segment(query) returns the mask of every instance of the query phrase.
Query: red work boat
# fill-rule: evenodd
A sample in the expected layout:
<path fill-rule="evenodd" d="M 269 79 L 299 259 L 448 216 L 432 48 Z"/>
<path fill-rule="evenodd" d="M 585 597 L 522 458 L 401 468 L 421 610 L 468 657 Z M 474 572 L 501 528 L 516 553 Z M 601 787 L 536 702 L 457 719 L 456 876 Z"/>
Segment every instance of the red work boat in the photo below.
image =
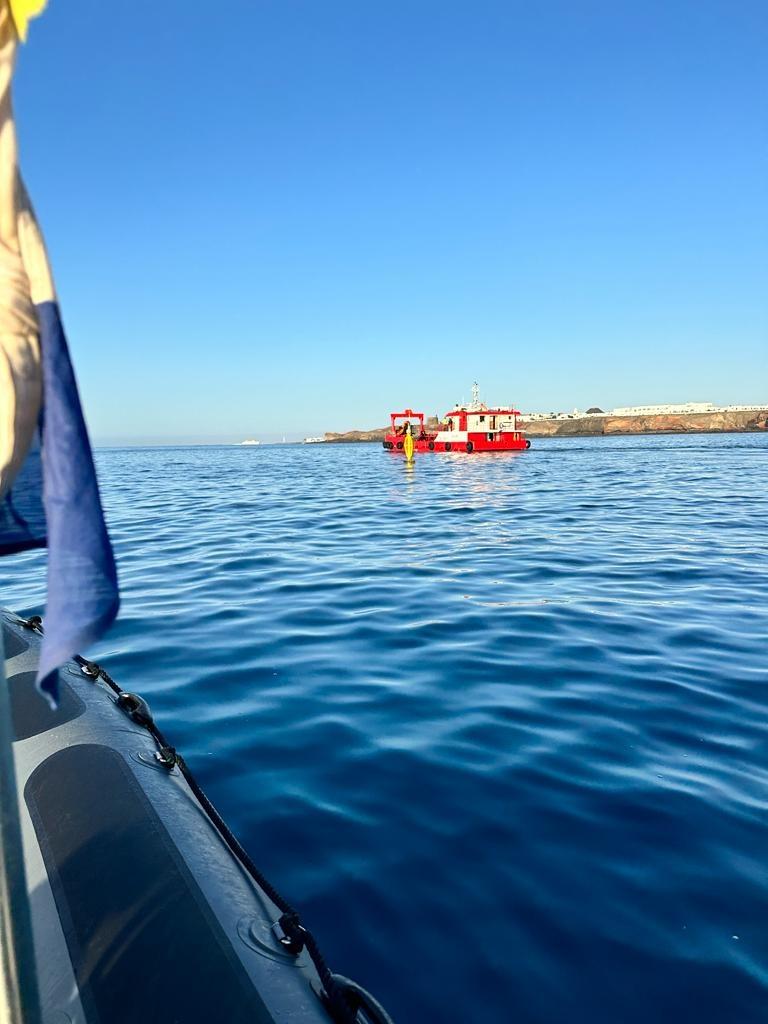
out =
<path fill-rule="evenodd" d="M 510 407 L 498 407 L 490 408 L 479 400 L 478 384 L 474 384 L 472 390 L 472 401 L 465 405 L 457 405 L 444 416 L 436 431 L 425 429 L 425 414 L 408 409 L 390 415 L 392 427 L 382 443 L 384 448 L 395 452 L 403 450 L 407 433 L 412 434 L 414 451 L 458 452 L 467 453 L 480 452 L 521 451 L 530 447 L 530 442 L 517 427 L 517 418 L 521 412 Z"/>

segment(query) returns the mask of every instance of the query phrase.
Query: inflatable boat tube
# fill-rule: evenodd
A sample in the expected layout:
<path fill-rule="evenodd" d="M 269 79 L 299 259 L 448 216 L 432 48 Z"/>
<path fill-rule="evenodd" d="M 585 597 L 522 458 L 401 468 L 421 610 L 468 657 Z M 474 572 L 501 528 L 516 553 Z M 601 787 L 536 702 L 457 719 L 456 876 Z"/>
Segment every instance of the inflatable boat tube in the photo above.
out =
<path fill-rule="evenodd" d="M 10 612 L 2 611 L 2 624 L 24 861 L 42 1020 L 54 1024 L 221 1022 L 227 1024 L 328 1024 L 339 1019 L 389 1021 L 384 1011 L 354 984 L 334 975 L 355 1008 L 349 1015 L 337 1013 L 306 946 L 297 953 L 277 924 L 283 913 L 234 855 L 187 780 L 185 763 L 165 760 L 138 713 L 88 668 L 89 662 L 71 662 L 60 671 L 60 703 L 53 712 L 34 686 L 41 637 Z M 357 1006 L 369 1011 L 358 1018 Z"/>

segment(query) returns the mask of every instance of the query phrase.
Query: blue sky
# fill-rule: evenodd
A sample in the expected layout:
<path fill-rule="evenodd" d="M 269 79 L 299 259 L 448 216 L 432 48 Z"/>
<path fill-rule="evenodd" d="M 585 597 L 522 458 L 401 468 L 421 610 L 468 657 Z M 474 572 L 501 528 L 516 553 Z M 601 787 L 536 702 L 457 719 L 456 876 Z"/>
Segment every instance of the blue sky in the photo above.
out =
<path fill-rule="evenodd" d="M 15 92 L 24 172 L 48 239 L 89 423 L 95 440 L 264 438 L 377 425 L 404 404 L 445 411 L 479 379 L 484 397 L 530 410 L 673 401 L 755 402 L 768 400 L 768 11 L 763 3 L 737 0 L 544 0 L 535 4 L 503 0 L 237 0 L 224 5 L 176 0 L 52 0 L 22 54 Z"/>

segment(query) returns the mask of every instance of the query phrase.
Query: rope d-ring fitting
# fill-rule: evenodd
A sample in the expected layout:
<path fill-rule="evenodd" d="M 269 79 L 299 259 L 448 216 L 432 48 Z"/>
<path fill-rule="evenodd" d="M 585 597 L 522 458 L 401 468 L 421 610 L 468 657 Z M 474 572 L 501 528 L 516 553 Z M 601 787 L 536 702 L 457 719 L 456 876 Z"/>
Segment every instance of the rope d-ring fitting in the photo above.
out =
<path fill-rule="evenodd" d="M 294 913 L 284 913 L 280 919 L 272 925 L 272 930 L 283 948 L 296 957 L 304 948 L 306 931 L 301 923 L 298 914 Z"/>

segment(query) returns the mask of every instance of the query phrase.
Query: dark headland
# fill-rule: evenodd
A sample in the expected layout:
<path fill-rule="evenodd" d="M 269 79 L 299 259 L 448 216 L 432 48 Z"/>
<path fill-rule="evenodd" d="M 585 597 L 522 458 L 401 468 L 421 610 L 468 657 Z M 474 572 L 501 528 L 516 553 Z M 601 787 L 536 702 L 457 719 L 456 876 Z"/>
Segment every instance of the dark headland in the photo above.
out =
<path fill-rule="evenodd" d="M 733 432 L 752 432 L 768 430 L 768 408 L 756 411 L 721 411 L 701 413 L 620 416 L 616 415 L 584 416 L 565 419 L 561 418 L 526 420 L 522 416 L 518 421 L 520 429 L 529 437 L 567 437 L 648 434 Z M 325 442 L 382 442 L 389 427 L 382 427 L 368 430 L 353 430 L 345 432 L 325 432 Z M 432 419 L 427 423 L 428 428 L 436 429 L 437 421 Z"/>

